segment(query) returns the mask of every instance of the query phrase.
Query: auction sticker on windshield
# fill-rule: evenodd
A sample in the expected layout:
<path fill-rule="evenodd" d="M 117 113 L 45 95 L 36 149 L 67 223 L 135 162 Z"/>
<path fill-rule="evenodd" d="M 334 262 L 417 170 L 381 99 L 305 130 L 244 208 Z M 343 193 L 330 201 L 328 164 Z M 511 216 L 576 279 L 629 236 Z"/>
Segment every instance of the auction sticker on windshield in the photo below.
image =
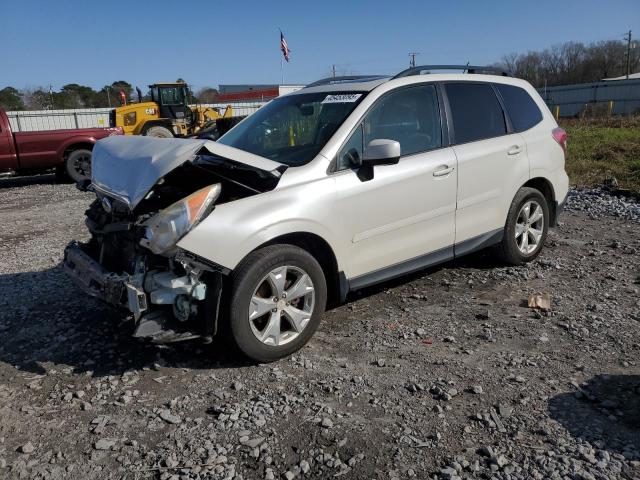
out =
<path fill-rule="evenodd" d="M 359 93 L 357 94 L 335 94 L 329 95 L 321 102 L 322 104 L 335 103 L 351 103 L 356 101 L 363 95 Z"/>

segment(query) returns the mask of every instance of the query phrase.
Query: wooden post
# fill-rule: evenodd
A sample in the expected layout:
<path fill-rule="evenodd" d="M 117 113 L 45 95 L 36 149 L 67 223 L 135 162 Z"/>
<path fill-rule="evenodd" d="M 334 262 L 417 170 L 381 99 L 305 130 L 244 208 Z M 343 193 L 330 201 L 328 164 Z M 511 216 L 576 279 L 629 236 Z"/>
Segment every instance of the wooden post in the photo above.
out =
<path fill-rule="evenodd" d="M 554 115 L 557 122 L 559 119 L 560 110 L 560 106 L 558 105 L 556 105 L 554 111 Z"/>
<path fill-rule="evenodd" d="M 612 116 L 613 109 L 614 103 L 614 102 L 615 101 L 611 100 L 609 102 L 608 108 L 609 106 L 608 111 L 609 116 Z"/>

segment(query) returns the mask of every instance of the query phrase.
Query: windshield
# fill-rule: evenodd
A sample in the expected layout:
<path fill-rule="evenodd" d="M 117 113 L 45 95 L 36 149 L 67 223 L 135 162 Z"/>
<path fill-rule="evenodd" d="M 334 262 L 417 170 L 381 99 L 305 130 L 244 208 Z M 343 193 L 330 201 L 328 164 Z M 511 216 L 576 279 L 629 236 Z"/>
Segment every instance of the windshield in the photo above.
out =
<path fill-rule="evenodd" d="M 323 92 L 321 93 L 297 94 L 275 99 L 260 109 L 219 139 L 218 143 L 234 147 L 291 166 L 297 166 L 305 164 L 312 160 L 320 151 L 342 123 L 364 97 L 365 92 Z"/>

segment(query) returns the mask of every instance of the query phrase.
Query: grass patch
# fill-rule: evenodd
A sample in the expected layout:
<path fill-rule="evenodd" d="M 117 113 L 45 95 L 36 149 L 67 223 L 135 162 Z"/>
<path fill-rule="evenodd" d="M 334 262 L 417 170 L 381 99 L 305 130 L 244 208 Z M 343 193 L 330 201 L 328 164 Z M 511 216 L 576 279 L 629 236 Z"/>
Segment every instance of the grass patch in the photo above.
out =
<path fill-rule="evenodd" d="M 627 188 L 637 193 L 640 192 L 640 117 L 614 117 L 579 119 L 561 119 L 560 124 L 568 133 L 568 154 L 566 169 L 572 185 L 581 186 L 595 186 L 612 177 L 616 178 L 621 188 Z"/>

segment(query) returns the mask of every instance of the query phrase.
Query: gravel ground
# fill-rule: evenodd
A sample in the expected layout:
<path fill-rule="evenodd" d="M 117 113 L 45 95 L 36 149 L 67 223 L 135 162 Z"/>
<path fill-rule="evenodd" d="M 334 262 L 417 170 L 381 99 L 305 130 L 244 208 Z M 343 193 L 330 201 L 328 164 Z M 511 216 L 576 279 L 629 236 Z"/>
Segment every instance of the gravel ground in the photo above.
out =
<path fill-rule="evenodd" d="M 315 338 L 299 354 L 271 365 L 250 365 L 231 355 L 224 345 L 181 344 L 170 347 L 155 346 L 130 338 L 130 325 L 108 308 L 84 296 L 66 279 L 59 265 L 67 241 L 86 237 L 82 213 L 92 198 L 69 185 L 55 185 L 51 176 L 0 181 L 0 478 L 219 479 L 331 478 L 368 479 L 459 479 L 625 479 L 640 478 L 640 205 L 607 195 L 599 190 L 573 192 L 561 226 L 550 233 L 543 255 L 530 265 L 516 268 L 499 267 L 487 254 L 479 254 L 355 294 L 348 304 L 327 313 Z M 538 292 L 552 295 L 551 311 L 528 309 L 527 298 Z"/>

